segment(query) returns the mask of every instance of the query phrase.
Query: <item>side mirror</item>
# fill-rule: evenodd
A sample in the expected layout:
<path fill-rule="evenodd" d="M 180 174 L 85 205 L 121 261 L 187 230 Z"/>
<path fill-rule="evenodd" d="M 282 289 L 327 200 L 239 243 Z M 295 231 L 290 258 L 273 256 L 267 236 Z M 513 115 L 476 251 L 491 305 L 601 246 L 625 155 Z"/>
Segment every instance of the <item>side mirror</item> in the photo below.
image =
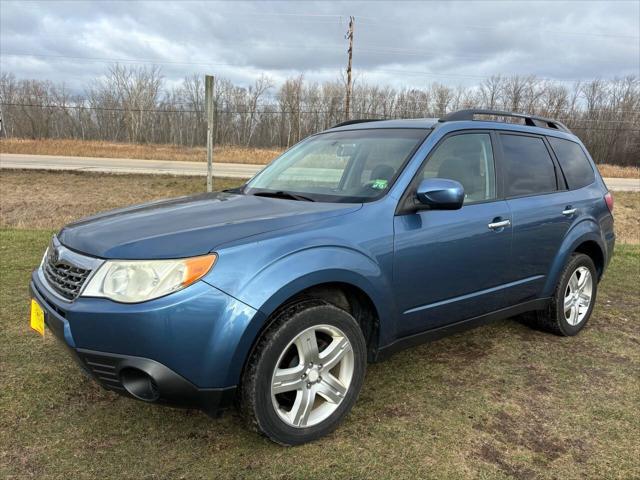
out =
<path fill-rule="evenodd" d="M 420 204 L 431 209 L 444 210 L 456 210 L 462 207 L 464 200 L 464 187 L 458 182 L 453 180 L 437 178 L 430 178 L 421 181 L 417 189 L 417 199 Z"/>

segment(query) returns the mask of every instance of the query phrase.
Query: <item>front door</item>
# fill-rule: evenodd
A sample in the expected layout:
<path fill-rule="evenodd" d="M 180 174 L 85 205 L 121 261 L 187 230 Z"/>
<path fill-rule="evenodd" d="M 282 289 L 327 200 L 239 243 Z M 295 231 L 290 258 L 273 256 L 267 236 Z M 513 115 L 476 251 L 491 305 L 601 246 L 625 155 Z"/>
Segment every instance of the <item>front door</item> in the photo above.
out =
<path fill-rule="evenodd" d="M 456 133 L 444 138 L 430 155 L 418 175 L 418 179 L 434 177 L 456 180 L 463 185 L 465 192 L 464 206 L 458 210 L 424 210 L 395 217 L 394 286 L 400 309 L 398 335 L 408 335 L 478 316 L 508 306 L 505 293 L 510 287 L 507 280 L 511 257 L 511 215 L 506 201 L 498 199 L 491 133 L 474 131 L 466 133 Z"/>

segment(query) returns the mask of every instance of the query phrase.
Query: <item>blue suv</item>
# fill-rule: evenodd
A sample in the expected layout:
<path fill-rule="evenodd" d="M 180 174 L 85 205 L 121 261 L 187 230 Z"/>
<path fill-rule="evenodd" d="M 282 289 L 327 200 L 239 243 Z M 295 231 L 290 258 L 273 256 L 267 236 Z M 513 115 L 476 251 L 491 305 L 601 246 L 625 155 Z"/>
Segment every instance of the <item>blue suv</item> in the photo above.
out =
<path fill-rule="evenodd" d="M 100 214 L 68 225 L 55 235 L 31 281 L 31 325 L 44 335 L 45 326 L 67 346 L 82 368 L 106 389 L 147 402 L 199 408 L 214 416 L 236 403 L 250 426 L 280 444 L 293 445 L 313 440 L 335 429 L 355 403 L 364 379 L 367 362 L 378 361 L 403 348 L 493 320 L 516 316 L 558 335 L 575 336 L 586 324 L 594 307 L 598 284 L 614 249 L 613 200 L 584 146 L 565 126 L 555 120 L 497 111 L 463 110 L 439 119 L 346 122 L 299 142 L 239 189 L 155 202 Z"/>

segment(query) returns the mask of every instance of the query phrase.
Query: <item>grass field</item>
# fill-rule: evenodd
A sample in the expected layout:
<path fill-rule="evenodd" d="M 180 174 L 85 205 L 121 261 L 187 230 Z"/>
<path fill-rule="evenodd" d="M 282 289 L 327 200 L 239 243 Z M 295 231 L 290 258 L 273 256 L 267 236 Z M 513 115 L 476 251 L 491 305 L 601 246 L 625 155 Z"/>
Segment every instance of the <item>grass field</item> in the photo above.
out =
<path fill-rule="evenodd" d="M 74 172 L 23 171 L 2 169 L 0 173 L 0 226 L 9 227 L 44 229 L 53 229 L 80 218 L 101 211 L 153 200 L 182 196 L 206 191 L 206 178 L 196 177 L 161 175 L 128 175 Z M 244 181 L 237 179 L 226 179 L 214 178 L 214 188 L 221 190 L 240 185 Z"/>
<path fill-rule="evenodd" d="M 28 279 L 50 237 L 50 231 L 1 230 L 2 317 L 0 327 L 0 478 L 348 478 L 621 478 L 636 478 L 640 467 L 637 408 L 640 401 L 640 281 L 639 277 L 640 247 L 620 246 L 602 285 L 597 306 L 589 326 L 576 338 L 562 338 L 531 330 L 514 321 L 504 321 L 397 354 L 386 362 L 370 366 L 362 395 L 345 424 L 333 434 L 313 444 L 286 450 L 246 430 L 235 412 L 215 421 L 198 412 L 155 407 L 116 396 L 83 377 L 73 361 L 50 334 L 43 339 L 27 328 Z"/>
<path fill-rule="evenodd" d="M 146 159 L 184 161 L 206 161 L 206 149 L 202 147 L 185 147 L 173 145 L 137 144 L 62 139 L 58 140 L 46 139 L 33 140 L 29 139 L 1 139 L 0 144 L 0 153 L 34 154 L 49 155 Z M 214 161 L 221 163 L 267 164 L 284 150 L 276 148 L 248 148 L 236 146 L 219 146 L 214 149 Z M 636 166 L 622 166 L 603 164 L 597 166 L 602 176 L 607 177 L 630 178 L 640 178 L 640 168 Z"/>
<path fill-rule="evenodd" d="M 0 276 L 4 284 L 0 298 L 0 478 L 138 478 L 161 479 L 194 478 L 374 478 L 527 479 L 638 478 L 640 454 L 638 405 L 640 401 L 640 245 L 619 245 L 600 289 L 597 305 L 588 327 L 575 338 L 562 338 L 529 329 L 514 320 L 503 321 L 399 353 L 386 362 L 370 365 L 361 397 L 344 425 L 330 436 L 312 444 L 289 449 L 281 448 L 245 429 L 235 411 L 216 421 L 196 411 L 155 407 L 120 397 L 104 390 L 82 375 L 67 353 L 50 334 L 43 339 L 28 328 L 28 281 L 31 270 L 37 265 L 52 232 L 71 219 L 100 210 L 156 198 L 197 192 L 203 189 L 203 178 L 1 171 Z M 640 194 L 617 194 L 616 199 L 616 229 L 623 211 L 637 231 Z M 217 186 L 224 189 L 238 182 L 219 180 Z"/>

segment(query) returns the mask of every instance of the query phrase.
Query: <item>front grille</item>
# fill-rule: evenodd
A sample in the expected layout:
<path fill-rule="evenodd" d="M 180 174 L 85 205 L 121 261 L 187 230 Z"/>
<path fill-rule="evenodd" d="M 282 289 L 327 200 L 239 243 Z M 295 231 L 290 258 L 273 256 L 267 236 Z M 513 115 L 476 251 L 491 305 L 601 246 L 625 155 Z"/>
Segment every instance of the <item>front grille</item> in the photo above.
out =
<path fill-rule="evenodd" d="M 51 288 L 65 299 L 69 300 L 73 300 L 78 297 L 85 282 L 92 270 L 79 267 L 63 260 L 57 259 L 53 253 L 55 250 L 50 249 L 49 253 L 43 264 L 43 269 L 44 275 Z"/>

